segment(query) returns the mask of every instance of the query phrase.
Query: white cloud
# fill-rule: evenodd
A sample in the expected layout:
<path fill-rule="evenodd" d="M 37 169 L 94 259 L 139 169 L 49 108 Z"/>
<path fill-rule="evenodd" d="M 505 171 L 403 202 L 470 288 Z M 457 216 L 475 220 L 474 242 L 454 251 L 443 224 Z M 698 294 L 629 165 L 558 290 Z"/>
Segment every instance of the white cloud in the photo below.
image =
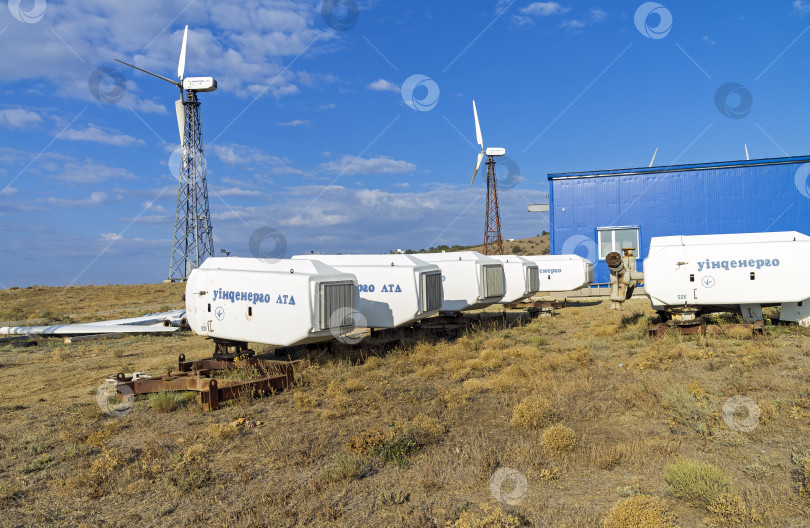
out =
<path fill-rule="evenodd" d="M 607 14 L 604 10 L 596 8 L 591 8 L 588 13 L 587 17 L 575 19 L 570 19 L 563 21 L 560 25 L 561 28 L 573 31 L 577 31 L 589 26 L 599 23 L 607 19 Z"/>
<path fill-rule="evenodd" d="M 81 130 L 77 129 L 69 129 L 65 131 L 60 135 L 60 139 L 80 141 L 88 141 L 117 146 L 145 145 L 143 140 L 124 134 L 109 130 L 104 130 L 94 125 L 90 125 L 86 128 Z"/>
<path fill-rule="evenodd" d="M 6 126 L 10 128 L 28 128 L 36 126 L 42 122 L 42 118 L 38 113 L 20 108 L 13 108 L 9 109 L 0 110 L 0 125 Z"/>
<path fill-rule="evenodd" d="M 135 175 L 126 169 L 112 167 L 99 163 L 93 161 L 88 158 L 83 161 L 72 160 L 64 163 L 61 167 L 56 164 L 48 164 L 45 169 L 53 172 L 55 177 L 60 180 L 73 183 L 98 183 L 106 180 L 117 179 L 134 179 Z"/>
<path fill-rule="evenodd" d="M 110 199 L 107 193 L 100 191 L 94 191 L 88 198 L 82 199 L 73 199 L 50 197 L 43 200 L 44 202 L 63 207 L 89 207 L 101 205 L 109 203 Z"/>
<path fill-rule="evenodd" d="M 400 88 L 395 84 L 389 81 L 380 78 L 372 83 L 367 88 L 374 91 L 381 91 L 400 92 Z"/>
<path fill-rule="evenodd" d="M 113 233 L 101 233 L 100 236 L 102 240 L 110 241 L 123 239 L 123 237 L 121 234 Z"/>
<path fill-rule="evenodd" d="M 101 65 L 108 65 L 121 72 L 127 80 L 127 95 L 116 104 L 145 111 L 166 111 L 162 105 L 140 100 L 138 83 L 162 82 L 112 62 L 118 58 L 170 78 L 177 62 L 184 23 L 189 23 L 186 75 L 211 75 L 220 80 L 220 90 L 242 97 L 264 94 L 279 97 L 297 91 L 296 80 L 306 83 L 314 80 L 304 74 L 299 80 L 296 71 L 284 69 L 291 59 L 303 53 L 326 53 L 338 48 L 329 44 L 341 35 L 325 26 L 310 2 L 294 2 L 290 0 L 226 0 L 189 4 L 187 0 L 142 0 L 138 2 L 108 2 L 101 0 L 48 4 L 46 24 L 8 24 L 2 39 L 14 43 L 14 51 L 0 54 L 0 67 L 6 82 L 47 80 L 52 82 L 57 95 L 97 102 L 97 98 L 88 89 L 89 76 Z M 320 83 L 330 80 L 319 77 L 313 81 Z M 173 27 L 166 28 L 166 21 L 174 21 Z"/>
<path fill-rule="evenodd" d="M 572 8 L 562 6 L 557 2 L 536 2 L 520 9 L 520 12 L 525 15 L 536 16 L 541 17 L 568 13 Z"/>
<path fill-rule="evenodd" d="M 261 196 L 263 193 L 257 190 L 253 190 L 243 189 L 238 187 L 234 187 L 222 188 L 212 186 L 212 192 L 221 197 L 237 196 L 238 197 L 252 197 Z"/>
<path fill-rule="evenodd" d="M 169 211 L 163 206 L 152 201 L 148 200 L 140 203 L 144 210 L 152 211 L 158 213 L 165 213 Z"/>
<path fill-rule="evenodd" d="M 243 145 L 234 144 L 223 145 L 215 144 L 207 147 L 213 154 L 223 162 L 232 165 L 252 163 L 261 164 L 270 164 L 279 165 L 283 164 L 283 160 L 279 157 L 268 155 L 256 148 Z"/>
<path fill-rule="evenodd" d="M 0 195 L 4 195 L 9 196 L 18 192 L 18 189 L 14 187 L 8 186 L 0 190 Z"/>
<path fill-rule="evenodd" d="M 805 2 L 801 0 L 794 0 L 793 5 L 794 9 L 798 11 L 803 13 L 807 13 L 810 12 L 810 4 Z"/>
<path fill-rule="evenodd" d="M 397 174 L 413 172 L 416 168 L 415 164 L 400 160 L 394 160 L 385 156 L 380 156 L 368 159 L 349 155 L 345 155 L 338 160 L 321 164 L 319 168 L 323 171 L 331 173 L 348 175 L 367 174 Z"/>
<path fill-rule="evenodd" d="M 304 126 L 310 126 L 310 120 L 303 120 L 297 119 L 286 122 L 277 122 L 277 126 L 291 127 Z"/>
<path fill-rule="evenodd" d="M 570 29 L 574 30 L 583 28 L 586 24 L 582 20 L 572 19 L 570 20 L 564 20 L 559 26 L 565 29 Z"/>

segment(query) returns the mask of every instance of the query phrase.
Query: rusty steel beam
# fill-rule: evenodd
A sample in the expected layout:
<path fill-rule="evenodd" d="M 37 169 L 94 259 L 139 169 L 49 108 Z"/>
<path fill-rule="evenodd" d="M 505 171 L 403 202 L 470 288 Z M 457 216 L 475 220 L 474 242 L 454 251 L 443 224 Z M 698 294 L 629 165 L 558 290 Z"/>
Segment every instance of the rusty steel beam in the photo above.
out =
<path fill-rule="evenodd" d="M 725 334 L 730 330 L 734 328 L 741 328 L 751 330 L 753 336 L 759 336 L 764 335 L 765 331 L 764 321 L 758 321 L 752 324 L 733 324 L 711 325 L 702 324 L 684 325 L 670 325 L 666 323 L 659 323 L 651 327 L 648 331 L 649 337 L 654 338 L 662 337 L 669 329 L 673 329 L 677 331 L 682 335 L 696 335 L 719 334 Z"/>
<path fill-rule="evenodd" d="M 119 393 L 125 385 L 129 394 L 145 394 L 163 391 L 192 391 L 201 393 L 202 410 L 206 411 L 218 409 L 221 402 L 236 398 L 243 394 L 261 394 L 289 388 L 294 382 L 294 368 L 298 362 L 271 361 L 252 358 L 245 359 L 239 362 L 210 358 L 186 362 L 185 355 L 180 355 L 178 361 L 178 372 L 169 372 L 166 376 L 134 379 L 120 372 L 115 376 Z M 218 374 L 241 371 L 249 373 L 253 371 L 258 377 L 244 380 L 213 377 Z"/>

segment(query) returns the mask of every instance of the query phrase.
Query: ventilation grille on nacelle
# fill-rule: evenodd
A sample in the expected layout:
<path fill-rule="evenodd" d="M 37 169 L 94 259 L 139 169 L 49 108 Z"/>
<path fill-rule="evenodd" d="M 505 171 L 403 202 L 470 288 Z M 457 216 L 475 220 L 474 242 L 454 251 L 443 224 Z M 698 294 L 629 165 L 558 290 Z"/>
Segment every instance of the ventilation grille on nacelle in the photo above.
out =
<path fill-rule="evenodd" d="M 503 267 L 500 265 L 484 265 L 483 268 L 484 290 L 484 298 L 497 297 L 503 297 L 505 293 L 505 285 Z"/>
<path fill-rule="evenodd" d="M 322 331 L 331 328 L 349 327 L 354 326 L 353 314 L 354 312 L 354 284 L 350 281 L 344 281 L 340 282 L 328 282 L 320 283 L 320 327 Z"/>
<path fill-rule="evenodd" d="M 422 281 L 422 311 L 427 312 L 439 309 L 442 304 L 442 296 L 443 296 L 441 271 L 421 273 Z"/>
<path fill-rule="evenodd" d="M 529 267 L 528 284 L 528 293 L 538 292 L 540 289 L 539 268 L 535 266 Z"/>

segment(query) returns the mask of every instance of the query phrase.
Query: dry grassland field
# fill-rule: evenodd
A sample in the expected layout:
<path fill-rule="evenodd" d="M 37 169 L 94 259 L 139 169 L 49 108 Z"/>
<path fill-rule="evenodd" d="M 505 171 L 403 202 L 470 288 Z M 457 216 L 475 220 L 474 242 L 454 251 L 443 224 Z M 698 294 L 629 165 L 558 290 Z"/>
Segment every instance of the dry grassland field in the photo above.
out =
<path fill-rule="evenodd" d="M 727 335 L 646 337 L 655 315 L 644 298 L 627 301 L 624 312 L 610 312 L 608 300 L 579 299 L 547 316 L 509 328 L 470 331 L 451 341 L 406 333 L 394 349 L 383 350 L 371 340 L 304 353 L 292 389 L 258 398 L 239 398 L 212 412 L 202 412 L 194 394 L 168 393 L 140 397 L 126 416 L 106 415 L 96 402 L 96 390 L 108 374 L 143 370 L 158 376 L 175 367 L 180 353 L 191 359 L 210 357 L 214 344 L 185 330 L 169 336 L 141 336 L 66 344 L 60 339 L 40 339 L 34 348 L 0 347 L 0 526 L 204 526 L 595 527 L 810 526 L 810 345 L 807 328 L 767 325 L 766 336 L 754 338 L 746 331 L 730 331 Z M 111 319 L 182 306 L 182 284 L 0 290 L 1 321 L 22 324 Z M 272 349 L 259 346 L 260 356 L 272 358 Z M 724 418 L 723 405 L 737 405 Z"/>

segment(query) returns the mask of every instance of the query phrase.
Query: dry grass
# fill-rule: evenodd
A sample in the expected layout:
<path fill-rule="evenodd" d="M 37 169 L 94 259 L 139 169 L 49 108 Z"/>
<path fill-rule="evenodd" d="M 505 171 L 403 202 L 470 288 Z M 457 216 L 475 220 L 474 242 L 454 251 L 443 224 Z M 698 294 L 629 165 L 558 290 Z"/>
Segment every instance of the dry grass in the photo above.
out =
<path fill-rule="evenodd" d="M 511 421 L 511 425 L 533 429 L 540 429 L 552 423 L 554 419 L 555 415 L 547 399 L 538 394 L 533 394 L 523 399 L 514 409 Z"/>
<path fill-rule="evenodd" d="M 662 500 L 653 496 L 641 494 L 637 494 L 618 502 L 608 513 L 604 522 L 604 528 L 676 528 L 674 516 L 670 513 Z"/>
<path fill-rule="evenodd" d="M 541 444 L 548 450 L 553 453 L 561 453 L 571 451 L 577 446 L 577 440 L 576 435 L 572 429 L 561 424 L 557 424 L 549 427 L 543 431 L 541 438 Z"/>
<path fill-rule="evenodd" d="M 551 318 L 539 318 L 510 329 L 474 330 L 453 341 L 406 334 L 394 349 L 382 351 L 370 338 L 357 347 L 338 346 L 304 355 L 295 388 L 259 399 L 241 398 L 211 413 L 202 413 L 196 400 L 174 393 L 169 412 L 157 412 L 162 396 L 138 398 L 131 413 L 118 419 L 103 414 L 95 402 L 96 389 L 110 373 L 142 370 L 159 375 L 176 365 L 178 353 L 192 359 L 211 356 L 212 343 L 190 333 L 66 344 L 45 339 L 28 350 L 0 345 L 3 400 L 0 404 L 0 526 L 185 525 L 292 526 L 499 526 L 588 527 L 601 525 L 611 516 L 632 527 L 634 511 L 649 523 L 666 521 L 652 512 L 667 512 L 682 526 L 802 526 L 810 516 L 810 416 L 808 329 L 769 325 L 765 338 L 725 335 L 647 339 L 646 327 L 655 315 L 646 301 L 631 299 L 624 313 L 609 312 L 604 301 L 577 301 Z M 0 292 L 0 305 L 16 313 L 86 320 L 136 315 L 180 304 L 181 284 L 131 287 L 37 288 Z M 751 432 L 732 431 L 720 416 L 723 403 L 735 394 L 753 398 L 762 410 L 759 425 Z M 491 477 L 501 468 L 512 468 L 526 477 L 526 495 L 514 505 L 499 505 L 489 489 Z M 717 471 L 666 471 L 685 461 L 712 465 Z M 101 315 L 119 306 L 121 298 L 136 299 L 126 312 Z M 665 503 L 636 497 L 664 497 Z"/>

